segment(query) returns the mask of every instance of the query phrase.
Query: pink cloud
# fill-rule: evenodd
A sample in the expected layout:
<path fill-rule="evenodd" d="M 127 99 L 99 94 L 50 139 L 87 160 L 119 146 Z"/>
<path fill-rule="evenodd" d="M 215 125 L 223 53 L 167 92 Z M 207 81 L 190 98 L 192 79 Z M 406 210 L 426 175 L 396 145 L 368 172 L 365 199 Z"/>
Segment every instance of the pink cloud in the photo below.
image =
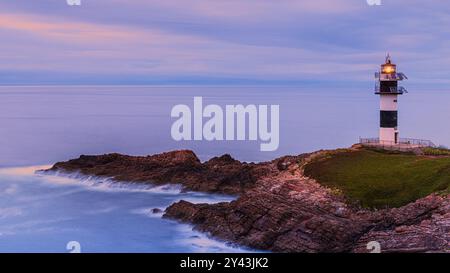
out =
<path fill-rule="evenodd" d="M 7 29 L 22 32 L 36 36 L 39 36 L 51 39 L 69 42 L 81 42 L 86 41 L 93 42 L 110 41 L 122 39 L 131 39 L 139 37 L 138 33 L 120 27 L 104 26 L 97 24 L 77 22 L 65 22 L 54 20 L 49 20 L 43 16 L 10 14 L 4 13 L 0 13 L 0 29 Z"/>

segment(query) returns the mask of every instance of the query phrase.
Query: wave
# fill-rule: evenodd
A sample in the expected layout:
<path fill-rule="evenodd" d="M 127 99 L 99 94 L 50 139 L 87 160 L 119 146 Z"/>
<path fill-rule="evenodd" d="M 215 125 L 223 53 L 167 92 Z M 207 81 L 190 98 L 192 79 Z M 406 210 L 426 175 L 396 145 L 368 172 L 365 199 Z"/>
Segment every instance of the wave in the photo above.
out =
<path fill-rule="evenodd" d="M 181 197 L 175 201 L 185 200 L 194 203 L 208 203 L 231 202 L 238 197 L 233 195 L 217 194 L 189 191 L 184 191 L 184 187 L 180 184 L 173 184 L 155 185 L 151 183 L 139 182 L 117 181 L 110 177 L 101 177 L 82 174 L 79 172 L 67 173 L 69 172 L 53 171 L 49 172 L 44 170 L 49 169 L 52 165 L 40 165 L 38 166 L 14 167 L 0 168 L 0 176 L 6 176 L 21 180 L 28 181 L 32 178 L 37 179 L 38 182 L 59 186 L 63 185 L 70 186 L 82 186 L 90 190 L 103 191 L 116 191 L 136 193 L 141 192 L 170 195 Z M 9 189 L 8 192 L 11 192 L 15 189 Z"/>
<path fill-rule="evenodd" d="M 95 190 L 108 191 L 114 190 L 115 191 L 138 192 L 145 192 L 176 195 L 181 193 L 183 189 L 182 185 L 178 184 L 152 185 L 151 183 L 137 182 L 121 182 L 109 177 L 102 177 L 85 175 L 78 172 L 70 173 L 57 171 L 45 172 L 37 170 L 35 174 L 45 178 L 50 182 L 61 184 L 76 184 L 85 186 Z"/>
<path fill-rule="evenodd" d="M 230 202 L 236 199 L 238 196 L 231 195 L 207 193 L 188 191 L 184 191 L 183 185 L 179 184 L 174 184 L 154 185 L 150 183 L 140 182 L 123 182 L 114 180 L 113 178 L 85 175 L 78 172 L 70 173 L 57 171 L 49 172 L 36 171 L 36 174 L 46 178 L 47 181 L 60 184 L 75 184 L 82 185 L 94 190 L 109 191 L 144 192 L 158 194 L 174 195 L 174 196 L 182 194 L 182 197 L 175 201 L 184 200 L 193 203 L 206 203 L 210 204 L 222 202 Z"/>
<path fill-rule="evenodd" d="M 127 232 L 148 224 L 154 230 L 148 232 L 158 232 L 165 241 L 154 241 L 164 249 L 173 249 L 172 245 L 177 245 L 176 250 L 183 252 L 246 252 L 250 250 L 213 239 L 209 235 L 192 230 L 192 226 L 167 219 L 161 219 L 166 207 L 182 199 L 195 203 L 207 203 L 228 202 L 234 200 L 234 196 L 193 192 L 184 192 L 181 185 L 168 185 L 156 186 L 148 183 L 118 182 L 110 178 L 104 178 L 84 175 L 79 173 L 49 172 L 39 171 L 51 166 L 30 166 L 32 167 L 6 168 L 0 169 L 0 181 L 5 182 L 0 184 L 0 194 L 5 198 L 7 206 L 3 207 L 0 201 L 0 236 L 18 236 L 19 240 L 23 234 L 27 234 L 36 245 L 36 249 L 42 249 L 37 242 L 46 236 L 52 236 L 56 231 L 63 236 L 79 236 L 81 231 L 72 229 L 73 226 L 80 227 L 94 233 L 100 233 L 110 232 L 111 236 L 117 232 Z M 123 226 L 119 225 L 107 230 L 97 230 L 97 226 L 103 226 L 106 221 L 112 221 L 131 213 L 137 217 L 128 217 L 129 221 Z M 127 249 L 132 250 L 135 242 L 131 241 L 126 242 Z M 146 232 L 142 231 L 142 238 L 148 238 Z M 103 244 L 103 237 L 99 236 L 98 243 Z M 165 247 L 165 243 L 170 243 L 171 247 Z M 169 230 L 158 228 L 166 226 Z M 3 245 L 0 250 L 7 249 Z M 9 198 L 15 202 L 9 203 Z M 157 219 L 144 219 L 148 217 Z M 83 201 L 83 206 L 78 205 Z M 148 248 L 154 251 L 152 247 Z"/>
<path fill-rule="evenodd" d="M 193 229 L 192 225 L 183 224 L 178 226 L 177 230 L 182 238 L 178 238 L 177 243 L 187 246 L 191 249 L 192 252 L 209 253 L 213 252 L 216 253 L 245 253 L 264 252 L 251 249 L 234 244 L 228 243 L 224 241 L 213 239 L 206 233 L 202 233 L 194 230 Z"/>
<path fill-rule="evenodd" d="M 155 207 L 151 208 L 143 208 L 132 210 L 131 213 L 136 214 L 143 215 L 147 217 L 154 218 L 162 218 L 163 214 L 166 209 L 165 207 Z M 155 210 L 156 208 L 156 212 Z"/>

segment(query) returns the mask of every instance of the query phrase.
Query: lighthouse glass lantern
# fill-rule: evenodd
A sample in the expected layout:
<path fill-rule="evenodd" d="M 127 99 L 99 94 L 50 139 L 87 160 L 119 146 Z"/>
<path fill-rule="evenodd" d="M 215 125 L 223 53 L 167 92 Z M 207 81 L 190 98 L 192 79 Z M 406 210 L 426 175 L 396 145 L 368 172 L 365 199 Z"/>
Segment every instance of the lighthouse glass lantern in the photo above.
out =
<path fill-rule="evenodd" d="M 376 78 L 378 81 L 375 90 L 375 94 L 380 95 L 380 121 L 379 138 L 380 144 L 387 145 L 394 145 L 399 144 L 398 115 L 398 96 L 407 92 L 405 88 L 399 86 L 398 82 L 408 78 L 402 73 L 398 73 L 396 65 L 392 63 L 389 55 L 387 55 L 385 63 L 381 65 L 380 71 L 375 74 Z"/>

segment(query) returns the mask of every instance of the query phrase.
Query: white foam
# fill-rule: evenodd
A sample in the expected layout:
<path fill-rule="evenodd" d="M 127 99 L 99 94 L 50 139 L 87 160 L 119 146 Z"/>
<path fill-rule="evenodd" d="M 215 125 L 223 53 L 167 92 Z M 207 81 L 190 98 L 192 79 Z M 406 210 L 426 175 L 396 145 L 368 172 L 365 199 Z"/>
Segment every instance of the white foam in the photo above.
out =
<path fill-rule="evenodd" d="M 166 208 L 162 207 L 154 207 L 150 208 L 143 208 L 132 210 L 131 213 L 136 214 L 144 215 L 148 217 L 155 218 L 162 218 L 163 215 Z M 155 212 L 152 210 L 157 209 L 161 210 L 159 212 Z"/>
<path fill-rule="evenodd" d="M 178 239 L 177 242 L 180 244 L 187 245 L 193 252 L 208 253 L 212 252 L 216 253 L 220 252 L 227 253 L 244 253 L 257 252 L 257 251 L 249 249 L 232 244 L 222 241 L 210 238 L 208 234 L 206 234 L 195 231 L 191 225 L 182 224 L 177 228 L 183 238 Z"/>
<path fill-rule="evenodd" d="M 169 184 L 156 186 L 149 183 L 137 182 L 119 182 L 107 177 L 104 178 L 100 177 L 85 175 L 78 173 L 68 173 L 55 171 L 57 172 L 48 172 L 35 174 L 45 178 L 46 181 L 57 184 L 76 185 L 86 186 L 87 187 L 94 190 L 107 191 L 141 192 L 157 193 L 166 194 L 171 194 L 175 195 L 181 193 L 182 189 L 182 186 L 178 184 Z"/>
<path fill-rule="evenodd" d="M 203 194 L 205 195 L 197 196 L 191 196 L 180 198 L 180 200 L 184 200 L 194 204 L 199 204 L 203 203 L 210 204 L 214 204 L 224 202 L 230 202 L 236 199 L 236 197 L 234 196 L 220 195 L 215 194 L 213 195 Z"/>

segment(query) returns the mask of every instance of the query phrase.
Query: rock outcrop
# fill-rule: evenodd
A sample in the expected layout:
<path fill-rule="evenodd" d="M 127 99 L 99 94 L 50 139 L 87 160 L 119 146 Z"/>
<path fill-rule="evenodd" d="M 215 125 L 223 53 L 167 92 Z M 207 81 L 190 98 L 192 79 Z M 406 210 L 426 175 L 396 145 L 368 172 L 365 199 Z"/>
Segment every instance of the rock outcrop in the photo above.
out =
<path fill-rule="evenodd" d="M 180 201 L 168 207 L 165 212 L 164 217 L 192 224 L 196 230 L 208 233 L 212 236 L 226 241 L 255 248 L 280 252 L 369 252 L 367 246 L 369 242 L 376 241 L 380 246 L 382 252 L 450 252 L 450 196 L 441 196 L 434 194 L 400 208 L 372 211 L 349 205 L 341 194 L 322 186 L 314 180 L 303 175 L 303 166 L 319 153 L 285 157 L 268 162 L 254 164 L 242 163 L 226 155 L 214 158 L 202 164 L 192 151 L 177 151 L 146 157 L 134 157 L 115 154 L 100 156 L 82 156 L 78 159 L 56 164 L 48 171 L 79 172 L 86 175 L 106 176 L 123 181 L 160 183 L 179 183 L 190 190 L 239 194 L 238 199 L 229 203 L 209 204 L 193 204 L 186 201 Z"/>
<path fill-rule="evenodd" d="M 434 194 L 397 209 L 386 210 L 371 215 L 371 220 L 376 224 L 371 230 L 360 237 L 353 248 L 353 252 L 367 252 L 367 244 L 372 241 L 378 242 L 381 247 L 381 251 L 386 253 L 391 252 L 445 252 L 450 253 L 450 196 L 443 197 Z"/>
<path fill-rule="evenodd" d="M 217 192 L 229 194 L 239 194 L 252 187 L 258 178 L 258 174 L 253 171 L 253 164 L 242 163 L 232 158 L 228 155 L 213 158 L 203 164 L 192 151 L 184 150 L 170 152 L 144 157 L 130 156 L 118 154 L 111 154 L 96 156 L 89 156 L 83 155 L 78 158 L 65 162 L 56 163 L 52 168 L 43 172 L 57 172 L 70 173 L 77 172 L 84 175 L 103 177 L 107 177 L 117 181 L 137 182 L 157 184 L 182 184 L 186 190 L 209 192 Z"/>

